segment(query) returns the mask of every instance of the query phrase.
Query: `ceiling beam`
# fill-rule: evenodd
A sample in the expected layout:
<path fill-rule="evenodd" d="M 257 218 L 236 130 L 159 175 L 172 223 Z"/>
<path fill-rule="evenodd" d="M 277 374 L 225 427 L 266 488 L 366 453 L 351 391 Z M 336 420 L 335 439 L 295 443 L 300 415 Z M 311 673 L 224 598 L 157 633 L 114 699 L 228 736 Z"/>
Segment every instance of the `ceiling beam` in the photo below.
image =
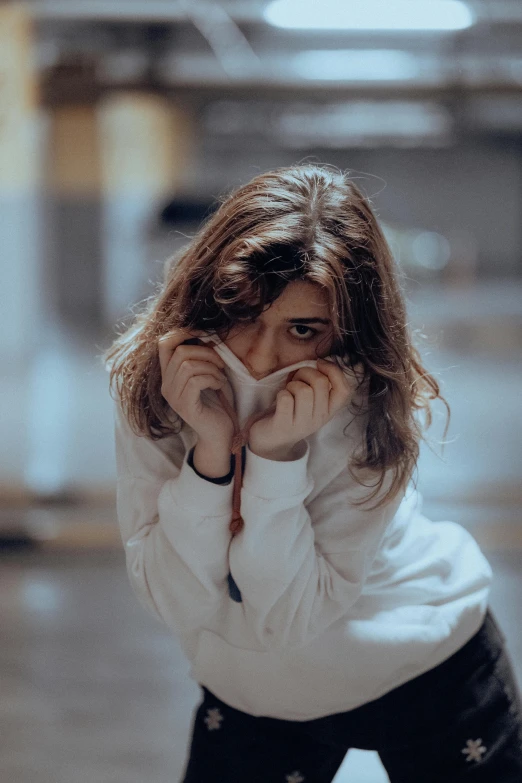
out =
<path fill-rule="evenodd" d="M 35 18 L 50 20 L 54 19 L 141 22 L 175 22 L 190 21 L 191 14 L 187 13 L 186 3 L 179 0 L 146 0 L 142 2 L 135 0 L 26 0 L 26 4 Z M 474 12 L 478 22 L 505 24 L 522 24 L 522 4 L 517 0 L 467 0 Z M 268 24 L 263 18 L 263 10 L 268 0 L 249 0 L 229 2 L 224 1 L 217 3 L 236 23 L 257 23 Z M 191 0 L 194 6 L 198 5 L 197 0 Z"/>

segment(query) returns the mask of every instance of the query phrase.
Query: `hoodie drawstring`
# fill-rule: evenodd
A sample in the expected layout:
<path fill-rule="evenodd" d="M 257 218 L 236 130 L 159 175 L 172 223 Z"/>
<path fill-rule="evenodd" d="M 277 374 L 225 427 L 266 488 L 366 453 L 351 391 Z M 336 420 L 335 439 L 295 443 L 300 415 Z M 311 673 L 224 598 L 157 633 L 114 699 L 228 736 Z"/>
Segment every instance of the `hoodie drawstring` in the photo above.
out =
<path fill-rule="evenodd" d="M 232 420 L 234 424 L 234 435 L 232 440 L 231 451 L 235 458 L 235 464 L 233 480 L 234 484 L 233 488 L 232 517 L 229 525 L 229 529 L 233 537 L 243 529 L 244 521 L 240 514 L 242 479 L 243 477 L 242 464 L 242 449 L 248 442 L 250 429 L 255 422 L 273 412 L 276 408 L 275 402 L 266 410 L 250 415 L 242 428 L 240 428 L 238 418 L 235 410 L 226 397 L 221 389 L 217 391 L 217 395 L 225 410 Z M 286 382 L 288 384 L 298 370 L 294 370 L 288 374 Z"/>

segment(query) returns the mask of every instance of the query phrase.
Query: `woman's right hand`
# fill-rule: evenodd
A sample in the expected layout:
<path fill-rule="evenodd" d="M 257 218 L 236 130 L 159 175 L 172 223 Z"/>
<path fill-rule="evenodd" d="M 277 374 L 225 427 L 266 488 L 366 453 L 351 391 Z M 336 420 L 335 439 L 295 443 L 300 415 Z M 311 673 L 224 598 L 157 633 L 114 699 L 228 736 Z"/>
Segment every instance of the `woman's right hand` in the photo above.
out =
<path fill-rule="evenodd" d="M 162 380 L 161 393 L 175 412 L 188 424 L 193 428 L 201 442 L 222 446 L 229 450 L 234 430 L 234 423 L 217 399 L 215 403 L 209 398 L 204 403 L 201 399 L 201 392 L 205 389 L 223 390 L 228 400 L 232 402 L 233 396 L 230 385 L 223 371 L 225 363 L 213 348 L 201 345 L 183 344 L 187 340 L 197 338 L 199 333 L 177 329 L 158 339 L 158 349 Z"/>

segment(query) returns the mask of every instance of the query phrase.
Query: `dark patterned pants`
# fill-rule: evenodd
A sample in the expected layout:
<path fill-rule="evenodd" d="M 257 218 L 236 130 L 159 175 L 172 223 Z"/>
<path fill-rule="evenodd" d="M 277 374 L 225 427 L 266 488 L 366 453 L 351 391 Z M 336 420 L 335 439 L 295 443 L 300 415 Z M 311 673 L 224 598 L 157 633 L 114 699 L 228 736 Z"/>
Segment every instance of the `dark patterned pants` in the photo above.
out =
<path fill-rule="evenodd" d="M 192 740 L 183 783 L 331 783 L 350 747 L 377 751 L 392 783 L 522 783 L 522 707 L 510 659 L 505 648 L 505 637 L 489 609 L 484 623 L 475 636 L 443 663 L 375 700 L 353 710 L 303 722 L 252 716 L 230 707 L 203 687 L 203 700 L 195 713 Z"/>

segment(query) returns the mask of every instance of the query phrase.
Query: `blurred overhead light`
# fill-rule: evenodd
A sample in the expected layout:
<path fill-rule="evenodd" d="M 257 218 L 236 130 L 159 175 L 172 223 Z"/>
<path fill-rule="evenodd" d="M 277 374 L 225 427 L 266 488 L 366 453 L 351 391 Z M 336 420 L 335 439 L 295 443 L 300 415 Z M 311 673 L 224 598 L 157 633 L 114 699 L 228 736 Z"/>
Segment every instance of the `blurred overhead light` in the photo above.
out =
<path fill-rule="evenodd" d="M 346 81 L 373 81 L 408 80 L 419 76 L 419 69 L 416 57 L 406 52 L 393 50 L 376 50 L 353 50 L 349 51 L 335 50 L 316 50 L 302 52 L 292 57 L 292 68 L 297 74 L 306 79 Z"/>
<path fill-rule="evenodd" d="M 473 25 L 474 18 L 470 8 L 459 0 L 321 0 L 275 0 L 266 6 L 263 14 L 266 21 L 277 27 L 300 29 L 363 30 L 459 30 Z"/>

